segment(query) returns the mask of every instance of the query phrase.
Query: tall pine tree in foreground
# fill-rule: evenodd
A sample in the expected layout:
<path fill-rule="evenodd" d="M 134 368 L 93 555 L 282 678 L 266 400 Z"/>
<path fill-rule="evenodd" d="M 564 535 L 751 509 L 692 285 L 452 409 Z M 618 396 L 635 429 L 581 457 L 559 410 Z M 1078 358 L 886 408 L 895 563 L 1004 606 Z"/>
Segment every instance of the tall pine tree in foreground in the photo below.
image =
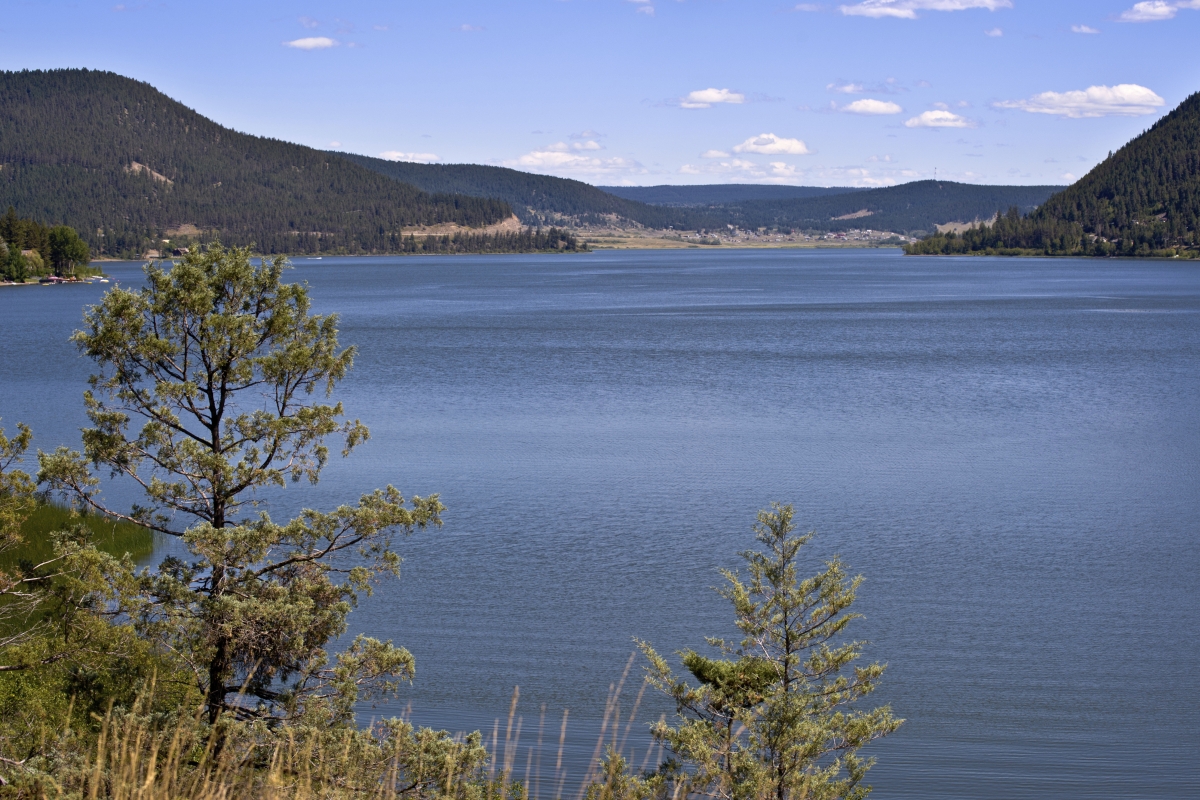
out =
<path fill-rule="evenodd" d="M 128 609 L 140 632 L 184 660 L 204 698 L 210 725 L 226 713 L 237 719 L 287 720 L 315 714 L 342 723 L 352 719 L 354 701 L 393 690 L 415 672 L 411 654 L 386 642 L 360 637 L 331 661 L 325 647 L 346 630 L 346 618 L 357 599 L 381 577 L 397 574 L 400 560 L 393 546 L 396 535 L 440 524 L 438 497 L 413 498 L 411 506 L 390 486 L 330 512 L 306 510 L 288 523 L 275 522 L 260 505 L 262 491 L 303 480 L 316 483 L 329 455 L 326 440 L 337 436 L 345 456 L 369 435 L 362 423 L 344 420 L 343 405 L 325 400 L 352 366 L 354 349 L 339 347 L 336 316 L 313 315 L 305 286 L 283 283 L 284 259 L 253 263 L 248 250 L 216 248 L 190 255 L 171 269 L 149 264 L 144 289 L 111 291 L 89 311 L 74 341 L 99 367 L 84 398 L 92 427 L 84 431 L 84 454 L 61 449 L 41 456 L 41 480 L 94 510 L 182 540 L 191 558 L 167 557 L 156 572 L 145 573 Z M 106 504 L 88 464 L 140 485 L 147 503 L 127 514 Z"/>

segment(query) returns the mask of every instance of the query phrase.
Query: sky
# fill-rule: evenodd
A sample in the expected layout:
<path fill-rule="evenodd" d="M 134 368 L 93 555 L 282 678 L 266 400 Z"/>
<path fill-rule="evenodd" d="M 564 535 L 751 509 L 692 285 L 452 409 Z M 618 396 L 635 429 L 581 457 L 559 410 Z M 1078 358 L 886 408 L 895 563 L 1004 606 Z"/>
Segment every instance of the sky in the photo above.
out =
<path fill-rule="evenodd" d="M 767 0 L 344 0 L 340 2 L 184 1 L 0 0 L 0 68 L 10 70 L 76 67 L 109 70 L 144 81 L 226 127 L 316 147 L 409 161 L 492 164 L 606 185 L 737 183 L 882 186 L 929 178 L 993 184 L 1069 184 L 1200 88 L 1200 0 L 858 0 L 800 4 Z"/>

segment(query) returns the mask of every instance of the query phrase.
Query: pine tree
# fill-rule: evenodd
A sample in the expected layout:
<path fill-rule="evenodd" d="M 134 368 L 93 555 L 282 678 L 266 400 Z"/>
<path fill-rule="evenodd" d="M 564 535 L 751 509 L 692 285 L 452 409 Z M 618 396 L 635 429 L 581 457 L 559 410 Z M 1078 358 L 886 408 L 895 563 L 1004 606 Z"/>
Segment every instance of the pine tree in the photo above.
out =
<path fill-rule="evenodd" d="M 665 659 L 643 642 L 640 647 L 649 661 L 648 680 L 675 700 L 679 714 L 676 724 L 658 723 L 652 734 L 668 748 L 673 757 L 644 786 L 661 797 L 699 796 L 745 800 L 862 800 L 871 790 L 862 783 L 873 761 L 858 758 L 861 747 L 896 730 L 901 724 L 886 706 L 863 712 L 853 706 L 875 690 L 885 668 L 879 663 L 858 667 L 864 643 L 842 640 L 848 624 L 860 616 L 849 611 L 863 578 L 849 578 L 841 559 L 833 558 L 817 576 L 801 579 L 798 555 L 814 534 L 794 535 L 793 507 L 776 505 L 758 515 L 756 537 L 766 550 L 742 553 L 750 575 L 745 583 L 734 571 L 722 570 L 727 583 L 720 593 L 732 603 L 743 638 L 736 644 L 715 638 L 707 640 L 724 658 L 708 658 L 687 650 L 681 659 L 696 683 L 677 678 Z"/>
<path fill-rule="evenodd" d="M 288 523 L 276 523 L 259 505 L 258 492 L 303 480 L 315 483 L 328 458 L 327 438 L 341 438 L 344 456 L 369 436 L 361 422 L 345 420 L 342 404 L 322 401 L 315 393 L 329 394 L 351 368 L 355 349 L 338 347 L 337 317 L 312 315 L 305 286 L 283 283 L 284 259 L 253 264 L 248 250 L 216 248 L 190 255 L 171 269 L 149 264 L 144 289 L 111 291 L 85 314 L 85 328 L 73 338 L 98 369 L 84 398 L 92 427 L 85 430 L 83 455 L 64 449 L 41 455 L 40 480 L 96 510 L 183 541 L 192 558 L 167 557 L 157 571 L 144 573 L 128 601 L 128 613 L 143 636 L 183 659 L 204 697 L 210 724 L 222 717 L 288 719 L 319 709 L 330 720 L 346 723 L 357 699 L 390 692 L 414 673 L 414 660 L 405 649 L 361 636 L 330 663 L 325 646 L 346 630 L 346 618 L 357 599 L 378 579 L 398 572 L 395 535 L 440 524 L 438 497 L 413 498 L 411 508 L 391 486 L 327 513 L 309 509 Z M 88 463 L 140 485 L 148 502 L 128 514 L 106 506 Z"/>

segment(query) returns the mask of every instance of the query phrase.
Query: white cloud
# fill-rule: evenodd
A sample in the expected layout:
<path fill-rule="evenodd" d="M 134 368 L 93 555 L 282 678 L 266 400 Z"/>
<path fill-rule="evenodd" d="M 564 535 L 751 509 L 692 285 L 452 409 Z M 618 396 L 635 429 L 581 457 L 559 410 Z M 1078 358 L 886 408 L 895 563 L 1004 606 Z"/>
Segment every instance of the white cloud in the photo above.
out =
<path fill-rule="evenodd" d="M 1117 17 L 1117 22 L 1128 23 L 1156 23 L 1166 19 L 1175 19 L 1175 15 L 1182 8 L 1195 8 L 1196 4 L 1192 2 L 1167 2 L 1163 0 L 1148 0 L 1144 2 L 1136 2 L 1130 10 L 1122 12 L 1120 17 Z"/>
<path fill-rule="evenodd" d="M 744 173 L 748 176 L 760 176 L 766 174 L 756 163 L 742 159 L 731 159 L 731 160 L 713 164 L 709 164 L 698 167 L 688 164 L 682 165 L 680 172 L 686 174 L 725 174 L 738 172 Z"/>
<path fill-rule="evenodd" d="M 858 4 L 840 6 L 840 11 L 845 15 L 879 18 L 889 17 L 907 19 L 917 19 L 917 11 L 961 11 L 971 9 L 986 9 L 992 11 L 1002 8 L 1012 8 L 1012 0 L 864 0 Z"/>
<path fill-rule="evenodd" d="M 730 154 L 724 151 L 712 149 L 704 152 L 700 157 L 706 159 L 729 158 Z"/>
<path fill-rule="evenodd" d="M 620 157 L 602 158 L 584 153 L 604 149 L 594 141 L 570 143 L 560 142 L 543 147 L 525 154 L 516 159 L 503 162 L 504 166 L 525 168 L 535 171 L 547 171 L 602 176 L 610 176 L 614 174 L 645 173 L 645 168 L 636 161 Z"/>
<path fill-rule="evenodd" d="M 905 122 L 906 127 L 913 128 L 923 127 L 928 128 L 965 128 L 974 127 L 974 123 L 970 120 L 944 109 L 939 109 L 925 112 Z"/>
<path fill-rule="evenodd" d="M 319 27 L 320 23 L 315 19 L 305 16 L 301 16 L 298 21 L 304 28 L 313 29 Z"/>
<path fill-rule="evenodd" d="M 831 83 L 827 85 L 827 90 L 837 93 L 850 94 L 858 94 L 863 93 L 864 89 L 863 84 L 856 83 L 836 84 Z"/>
<path fill-rule="evenodd" d="M 920 177 L 917 172 L 886 167 L 882 169 L 869 169 L 862 166 L 843 166 L 800 168 L 782 161 L 772 161 L 766 167 L 743 159 L 733 159 L 717 163 L 687 164 L 680 169 L 681 174 L 693 176 L 720 176 L 724 182 L 788 185 L 859 186 L 887 186 Z"/>
<path fill-rule="evenodd" d="M 1100 31 L 1089 26 L 1085 25 L 1073 25 L 1071 29 L 1073 33 L 1082 34 L 1099 34 Z"/>
<path fill-rule="evenodd" d="M 710 107 L 714 104 L 741 104 L 745 102 L 745 94 L 727 89 L 708 88 L 708 89 L 693 91 L 680 101 L 680 105 L 684 108 L 694 109 Z"/>
<path fill-rule="evenodd" d="M 440 160 L 437 155 L 428 153 L 415 153 L 396 151 L 387 151 L 379 153 L 379 157 L 390 161 L 424 163 L 431 163 Z"/>
<path fill-rule="evenodd" d="M 903 113 L 903 108 L 894 102 L 871 99 L 862 99 L 852 102 L 841 109 L 845 112 L 864 115 L 890 115 Z"/>
<path fill-rule="evenodd" d="M 329 143 L 329 146 L 333 148 L 339 148 L 343 145 L 340 141 L 334 140 Z"/>
<path fill-rule="evenodd" d="M 1069 183 L 1073 183 L 1078 180 L 1077 176 L 1072 173 L 1068 172 L 1062 175 L 1061 178 L 1069 182 Z"/>
<path fill-rule="evenodd" d="M 811 152 L 803 141 L 797 139 L 781 138 L 772 133 L 765 133 L 756 137 L 752 137 L 732 149 L 737 153 L 754 153 L 768 155 L 805 155 Z"/>
<path fill-rule="evenodd" d="M 802 12 L 817 12 L 822 11 L 826 8 L 822 5 L 809 3 L 800 3 L 795 6 L 794 10 Z"/>
<path fill-rule="evenodd" d="M 652 16 L 655 14 L 655 10 L 651 0 L 627 0 L 627 2 L 633 3 L 638 5 L 636 12 Z"/>
<path fill-rule="evenodd" d="M 1070 118 L 1092 118 L 1108 116 L 1136 116 L 1152 114 L 1165 104 L 1165 100 L 1149 89 L 1135 84 L 1123 84 L 1112 87 L 1094 85 L 1085 90 L 1062 92 L 1044 92 L 1027 100 L 998 102 L 995 107 L 1023 110 L 1027 112 L 1064 116 Z"/>
<path fill-rule="evenodd" d="M 290 41 L 283 42 L 283 46 L 304 50 L 315 50 L 331 48 L 337 45 L 337 41 L 327 37 L 306 37 Z"/>
<path fill-rule="evenodd" d="M 997 38 L 1004 36 L 1002 28 L 997 27 L 992 29 L 985 31 L 985 35 L 990 37 Z"/>
<path fill-rule="evenodd" d="M 684 164 L 680 169 L 680 174 L 691 175 L 718 175 L 729 181 L 780 184 L 794 183 L 804 177 L 804 172 L 782 161 L 771 162 L 765 167 L 747 160 L 734 158 L 724 161 L 699 165 Z"/>

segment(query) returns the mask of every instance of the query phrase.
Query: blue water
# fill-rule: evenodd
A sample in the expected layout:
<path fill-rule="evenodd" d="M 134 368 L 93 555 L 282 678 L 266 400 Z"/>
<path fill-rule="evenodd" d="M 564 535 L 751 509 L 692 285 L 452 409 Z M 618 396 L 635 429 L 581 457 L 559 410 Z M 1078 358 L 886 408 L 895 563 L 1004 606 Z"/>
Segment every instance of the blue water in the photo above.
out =
<path fill-rule="evenodd" d="M 374 435 L 350 460 L 333 462 L 317 490 L 290 489 L 275 502 L 280 515 L 301 504 L 327 507 L 390 481 L 409 494 L 439 492 L 448 508 L 445 528 L 405 541 L 403 580 L 385 587 L 352 617 L 354 630 L 397 640 L 417 655 L 419 677 L 399 702 L 363 715 L 400 713 L 450 729 L 485 728 L 506 714 L 513 685 L 521 686 L 522 748 L 534 742 L 540 705 L 547 707 L 543 775 L 554 758 L 562 708 L 572 709 L 566 761 L 576 776 L 591 754 L 609 685 L 620 677 L 636 635 L 666 652 L 703 644 L 704 635 L 734 636 L 728 607 L 709 589 L 750 545 L 754 512 L 774 500 L 794 502 L 803 525 L 820 531 L 811 549 L 811 570 L 836 551 L 865 576 L 856 637 L 870 640 L 868 655 L 890 665 L 879 696 L 909 722 L 873 749 L 875 798 L 1188 798 L 1200 796 L 1200 690 L 1197 686 L 1200 544 L 1200 267 L 1172 262 L 903 258 L 893 251 L 677 251 L 571 256 L 297 260 L 293 278 L 309 281 L 317 311 L 341 313 L 342 341 L 359 347 L 357 366 L 338 394 Z M 0 417 L 34 424 L 41 448 L 78 441 L 86 364 L 65 340 L 100 287 L 0 288 Z M 635 764 L 643 759 L 642 724 L 670 708 L 648 696 L 629 739 Z M 113 265 L 111 273 L 136 282 L 136 265 Z M 636 692 L 636 673 L 623 692 L 625 716 Z"/>

